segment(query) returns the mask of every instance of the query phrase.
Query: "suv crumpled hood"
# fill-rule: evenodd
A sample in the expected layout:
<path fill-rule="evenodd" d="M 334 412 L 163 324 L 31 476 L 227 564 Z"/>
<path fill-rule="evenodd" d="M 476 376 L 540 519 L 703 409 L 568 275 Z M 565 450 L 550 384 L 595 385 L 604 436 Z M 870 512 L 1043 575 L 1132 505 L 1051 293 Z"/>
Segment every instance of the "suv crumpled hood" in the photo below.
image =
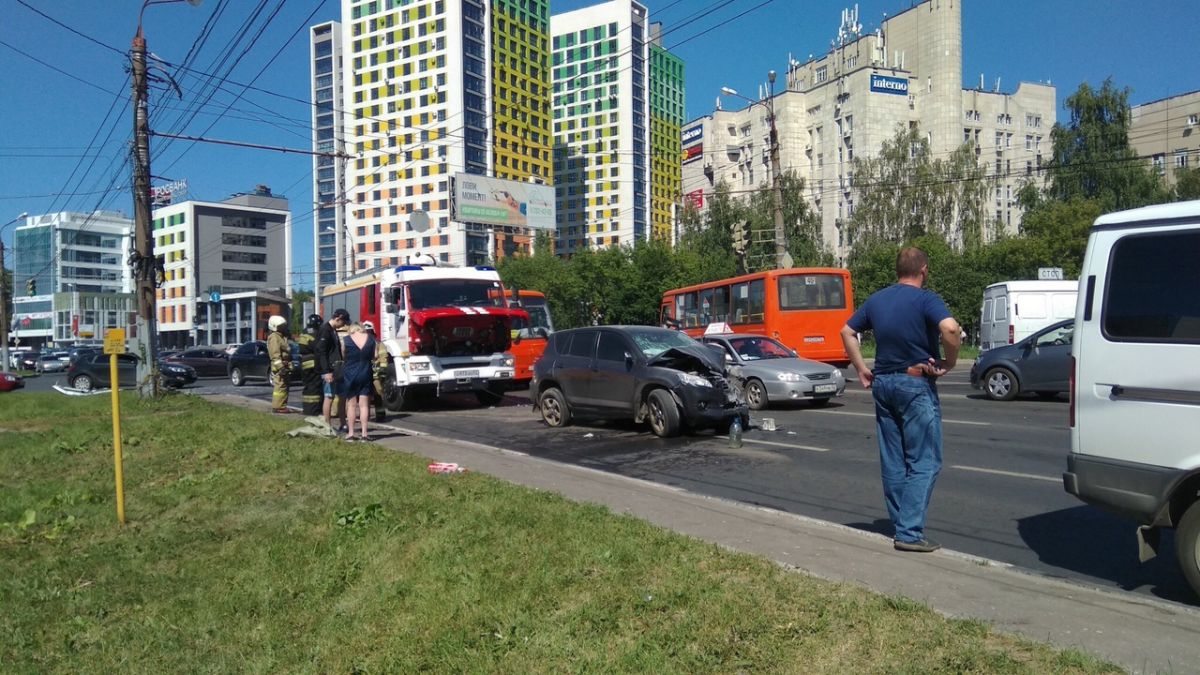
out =
<path fill-rule="evenodd" d="M 715 355 L 712 349 L 699 345 L 694 346 L 676 347 L 668 349 L 657 356 L 649 360 L 648 365 L 655 367 L 663 367 L 688 372 L 694 372 L 706 377 L 713 376 L 725 376 L 724 366 Z"/>
<path fill-rule="evenodd" d="M 528 313 L 523 309 L 492 307 L 447 307 L 422 310 L 415 310 L 410 313 L 412 348 L 414 354 L 438 356 L 476 356 L 508 351 L 511 345 L 511 331 L 514 321 L 519 318 L 529 323 Z"/>

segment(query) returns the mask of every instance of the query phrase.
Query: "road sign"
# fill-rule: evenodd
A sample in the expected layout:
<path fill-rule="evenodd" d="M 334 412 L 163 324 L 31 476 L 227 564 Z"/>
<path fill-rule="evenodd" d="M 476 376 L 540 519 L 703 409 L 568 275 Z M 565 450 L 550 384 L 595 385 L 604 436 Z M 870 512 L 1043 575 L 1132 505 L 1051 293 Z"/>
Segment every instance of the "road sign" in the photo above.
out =
<path fill-rule="evenodd" d="M 1064 280 L 1064 273 L 1062 268 L 1055 267 L 1053 268 L 1039 268 L 1038 273 L 1038 280 Z"/>
<path fill-rule="evenodd" d="M 126 338 L 124 329 L 115 328 L 117 329 L 108 329 L 105 334 L 103 353 L 108 355 L 125 353 L 125 340 Z"/>
<path fill-rule="evenodd" d="M 220 302 L 221 298 L 221 294 L 217 291 L 211 291 L 209 297 L 210 301 L 214 303 Z"/>

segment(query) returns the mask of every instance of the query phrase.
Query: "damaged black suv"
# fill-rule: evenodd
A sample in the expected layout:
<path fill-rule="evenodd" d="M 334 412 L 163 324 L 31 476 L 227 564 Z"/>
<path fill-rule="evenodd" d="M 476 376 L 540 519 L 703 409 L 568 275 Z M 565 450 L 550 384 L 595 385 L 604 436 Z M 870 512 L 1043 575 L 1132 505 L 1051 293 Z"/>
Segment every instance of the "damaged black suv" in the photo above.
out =
<path fill-rule="evenodd" d="M 691 428 L 710 426 L 723 429 L 740 416 L 744 428 L 749 424 L 748 409 L 741 390 L 726 377 L 723 361 L 714 351 L 677 330 L 641 326 L 602 326 L 559 331 L 551 335 L 541 358 L 534 366 L 530 392 L 535 408 L 549 427 L 564 427 L 575 417 L 631 418 L 636 422 L 647 421 L 657 437 L 677 436 L 685 426 Z"/>

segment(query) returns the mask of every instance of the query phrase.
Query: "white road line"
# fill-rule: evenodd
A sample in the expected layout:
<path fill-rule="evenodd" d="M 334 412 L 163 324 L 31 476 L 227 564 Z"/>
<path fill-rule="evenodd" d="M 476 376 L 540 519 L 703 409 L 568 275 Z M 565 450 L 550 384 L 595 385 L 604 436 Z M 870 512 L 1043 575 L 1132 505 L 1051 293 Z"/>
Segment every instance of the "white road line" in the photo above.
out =
<path fill-rule="evenodd" d="M 777 442 L 759 440 L 755 439 L 743 438 L 743 443 L 750 443 L 770 446 L 804 450 L 816 452 L 830 452 L 830 449 L 817 447 L 783 443 Z M 714 436 L 714 438 L 728 440 L 728 436 Z"/>
<path fill-rule="evenodd" d="M 1019 478 L 1023 478 L 1057 483 L 1061 483 L 1061 478 L 1044 476 L 1031 474 L 978 467 L 974 467 L 961 465 L 952 465 L 950 468 L 968 471 Z"/>
<path fill-rule="evenodd" d="M 875 413 L 866 413 L 832 410 L 813 410 L 812 412 L 816 414 L 839 415 L 866 417 L 875 418 Z M 943 423 L 948 424 L 956 424 L 976 426 L 992 426 L 992 423 L 986 422 L 959 420 L 943 419 Z"/>

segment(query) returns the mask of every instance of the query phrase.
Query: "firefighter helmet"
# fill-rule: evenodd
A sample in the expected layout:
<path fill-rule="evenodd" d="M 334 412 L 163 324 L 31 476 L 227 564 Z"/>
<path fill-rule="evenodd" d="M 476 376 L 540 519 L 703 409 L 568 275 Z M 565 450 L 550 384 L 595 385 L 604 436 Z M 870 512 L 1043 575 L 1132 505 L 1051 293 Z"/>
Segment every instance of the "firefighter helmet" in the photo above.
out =
<path fill-rule="evenodd" d="M 278 331 L 287 324 L 287 320 L 283 316 L 277 315 L 272 315 L 268 321 L 268 328 L 273 331 Z"/>
<path fill-rule="evenodd" d="M 319 328 L 323 323 L 323 318 L 318 314 L 311 314 L 307 319 L 306 328 L 315 330 Z"/>

